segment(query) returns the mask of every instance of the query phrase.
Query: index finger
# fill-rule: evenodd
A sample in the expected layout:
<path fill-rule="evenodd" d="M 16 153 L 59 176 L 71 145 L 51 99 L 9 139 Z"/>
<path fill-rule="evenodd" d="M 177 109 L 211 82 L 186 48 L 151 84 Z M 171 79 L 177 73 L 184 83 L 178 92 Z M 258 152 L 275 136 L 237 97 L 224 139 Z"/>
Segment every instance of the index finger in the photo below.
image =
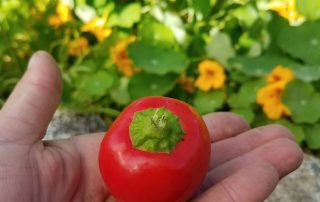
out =
<path fill-rule="evenodd" d="M 250 129 L 250 125 L 240 116 L 236 114 L 228 112 L 217 112 L 215 113 L 211 113 L 203 116 L 203 118 L 205 122 L 208 129 L 211 141 L 211 142 L 215 142 L 221 140 L 235 136 Z"/>

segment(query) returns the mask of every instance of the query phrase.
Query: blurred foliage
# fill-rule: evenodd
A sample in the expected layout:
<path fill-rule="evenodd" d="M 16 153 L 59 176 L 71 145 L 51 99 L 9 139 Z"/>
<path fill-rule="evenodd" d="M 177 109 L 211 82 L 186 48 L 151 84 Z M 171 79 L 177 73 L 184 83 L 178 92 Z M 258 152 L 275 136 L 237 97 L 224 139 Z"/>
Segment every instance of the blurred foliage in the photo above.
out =
<path fill-rule="evenodd" d="M 61 106 L 82 112 L 101 113 L 113 118 L 129 103 L 135 99 L 149 95 L 161 95 L 173 97 L 186 101 L 197 108 L 202 114 L 214 111 L 231 111 L 241 115 L 254 126 L 273 122 L 284 125 L 292 130 L 296 137 L 297 142 L 315 150 L 320 148 L 320 0 L 187 0 L 142 0 L 138 1 L 122 0 L 62 0 L 58 1 L 40 0 L 0 0 L 0 108 L 25 70 L 29 57 L 36 51 L 41 49 L 50 52 L 58 62 L 63 74 L 64 85 Z"/>

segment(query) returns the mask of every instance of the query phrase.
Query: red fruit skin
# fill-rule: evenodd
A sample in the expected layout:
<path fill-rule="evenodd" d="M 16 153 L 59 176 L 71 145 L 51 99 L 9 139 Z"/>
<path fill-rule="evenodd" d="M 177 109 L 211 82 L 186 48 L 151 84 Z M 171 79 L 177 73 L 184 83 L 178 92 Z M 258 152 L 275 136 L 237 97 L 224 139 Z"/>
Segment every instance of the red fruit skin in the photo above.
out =
<path fill-rule="evenodd" d="M 194 109 L 184 102 L 175 99 L 164 97 L 153 96 L 139 99 L 129 105 L 115 121 L 107 132 L 101 144 L 99 156 L 99 165 L 101 173 L 109 191 L 118 201 L 129 202 L 183 202 L 188 200 L 196 190 L 206 175 L 208 168 L 211 147 L 208 131 L 202 118 Z M 180 118 L 180 122 L 185 133 L 182 141 L 177 144 L 175 149 L 171 153 L 147 152 L 133 148 L 129 134 L 129 126 L 133 118 L 134 112 L 143 110 L 149 108 L 158 108 L 165 107 L 170 111 Z"/>

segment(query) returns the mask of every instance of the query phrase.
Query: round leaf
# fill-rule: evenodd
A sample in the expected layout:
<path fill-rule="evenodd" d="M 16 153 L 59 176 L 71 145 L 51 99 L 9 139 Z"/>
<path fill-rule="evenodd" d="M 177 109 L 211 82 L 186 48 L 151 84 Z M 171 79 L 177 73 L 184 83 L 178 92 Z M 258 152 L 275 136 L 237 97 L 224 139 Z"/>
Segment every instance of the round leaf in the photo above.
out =
<path fill-rule="evenodd" d="M 319 134 L 320 128 L 320 124 L 315 124 L 317 125 L 307 126 L 306 126 L 304 130 L 305 130 L 306 142 L 309 148 L 312 149 L 320 149 L 320 132 Z"/>
<path fill-rule="evenodd" d="M 297 123 L 315 123 L 320 117 L 320 94 L 315 92 L 312 85 L 298 80 L 293 81 L 288 84 L 282 97 L 282 101 L 288 106 L 292 113 L 292 119 Z"/>
<path fill-rule="evenodd" d="M 280 48 L 284 51 L 290 54 L 295 57 L 302 59 L 306 63 L 313 65 L 316 65 L 320 63 L 320 21 L 316 21 L 312 22 L 308 22 L 300 26 L 296 27 L 290 27 L 286 29 L 280 31 L 277 42 Z"/>
<path fill-rule="evenodd" d="M 138 74 L 136 74 L 130 79 L 128 87 L 129 93 L 132 99 L 134 100 L 141 97 L 148 96 L 164 95 L 173 89 L 177 76 L 173 74 L 161 75 L 163 76 L 142 72 Z"/>
<path fill-rule="evenodd" d="M 222 107 L 225 97 L 225 93 L 222 91 L 210 91 L 208 92 L 198 91 L 195 96 L 194 100 L 194 104 L 195 108 L 199 111 L 200 114 L 203 114 L 213 112 Z"/>
<path fill-rule="evenodd" d="M 139 67 L 147 72 L 152 73 L 163 75 L 170 72 L 179 73 L 187 67 L 188 61 L 184 53 L 171 49 L 164 48 L 158 45 L 149 44 L 143 41 L 139 41 L 131 44 L 128 48 L 129 56 L 134 62 L 135 66 Z"/>
<path fill-rule="evenodd" d="M 237 109 L 232 109 L 231 112 L 238 114 L 244 118 L 248 123 L 252 123 L 252 120 L 253 122 L 255 115 L 254 117 L 254 113 L 252 109 L 248 108 L 235 108 Z"/>

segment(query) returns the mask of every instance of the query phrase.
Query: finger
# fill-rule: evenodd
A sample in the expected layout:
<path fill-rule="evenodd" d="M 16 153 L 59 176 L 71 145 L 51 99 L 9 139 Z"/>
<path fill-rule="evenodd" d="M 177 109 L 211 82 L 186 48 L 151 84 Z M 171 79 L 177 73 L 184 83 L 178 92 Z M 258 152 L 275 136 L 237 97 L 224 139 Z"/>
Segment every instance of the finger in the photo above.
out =
<path fill-rule="evenodd" d="M 245 131 L 249 130 L 250 128 L 249 124 L 241 117 L 240 116 L 233 113 L 223 112 L 220 112 L 216 113 L 211 113 L 204 116 L 203 117 L 209 131 L 210 139 L 211 137 L 211 142 L 214 142 L 234 136 Z"/>
<path fill-rule="evenodd" d="M 264 201 L 272 192 L 276 186 L 278 182 L 279 177 L 277 172 L 275 168 L 271 165 L 266 163 L 255 163 L 242 168 L 219 183 L 212 187 L 197 198 L 193 201 L 200 202 L 212 201 L 227 202 L 257 202 Z"/>
<path fill-rule="evenodd" d="M 50 55 L 42 51 L 39 51 L 33 55 L 29 63 L 27 71 L 17 85 L 0 112 L 0 127 L 1 131 L 0 135 L 0 139 L 6 141 L 20 141 L 29 144 L 41 139 L 54 112 L 60 101 L 60 97 L 62 85 L 60 73 L 54 60 Z"/>
<path fill-rule="evenodd" d="M 225 140 L 216 142 L 211 145 L 211 158 L 210 162 L 209 169 L 212 169 L 232 159 L 242 155 L 260 146 L 276 139 L 282 138 L 286 138 L 294 141 L 293 134 L 286 128 L 280 125 L 274 124 L 260 127 L 245 132 L 235 137 L 230 138 Z"/>
<path fill-rule="evenodd" d="M 299 146 L 292 141 L 285 138 L 280 138 L 267 143 L 257 148 L 252 151 L 245 154 L 229 161 L 218 167 L 214 169 L 209 172 L 201 189 L 204 190 L 213 185 L 223 180 L 239 170 L 240 169 L 244 168 L 248 165 L 253 164 L 257 162 L 264 162 L 269 164 L 273 166 L 276 170 L 280 177 L 282 177 L 296 169 L 301 164 L 303 156 L 302 152 Z"/>

